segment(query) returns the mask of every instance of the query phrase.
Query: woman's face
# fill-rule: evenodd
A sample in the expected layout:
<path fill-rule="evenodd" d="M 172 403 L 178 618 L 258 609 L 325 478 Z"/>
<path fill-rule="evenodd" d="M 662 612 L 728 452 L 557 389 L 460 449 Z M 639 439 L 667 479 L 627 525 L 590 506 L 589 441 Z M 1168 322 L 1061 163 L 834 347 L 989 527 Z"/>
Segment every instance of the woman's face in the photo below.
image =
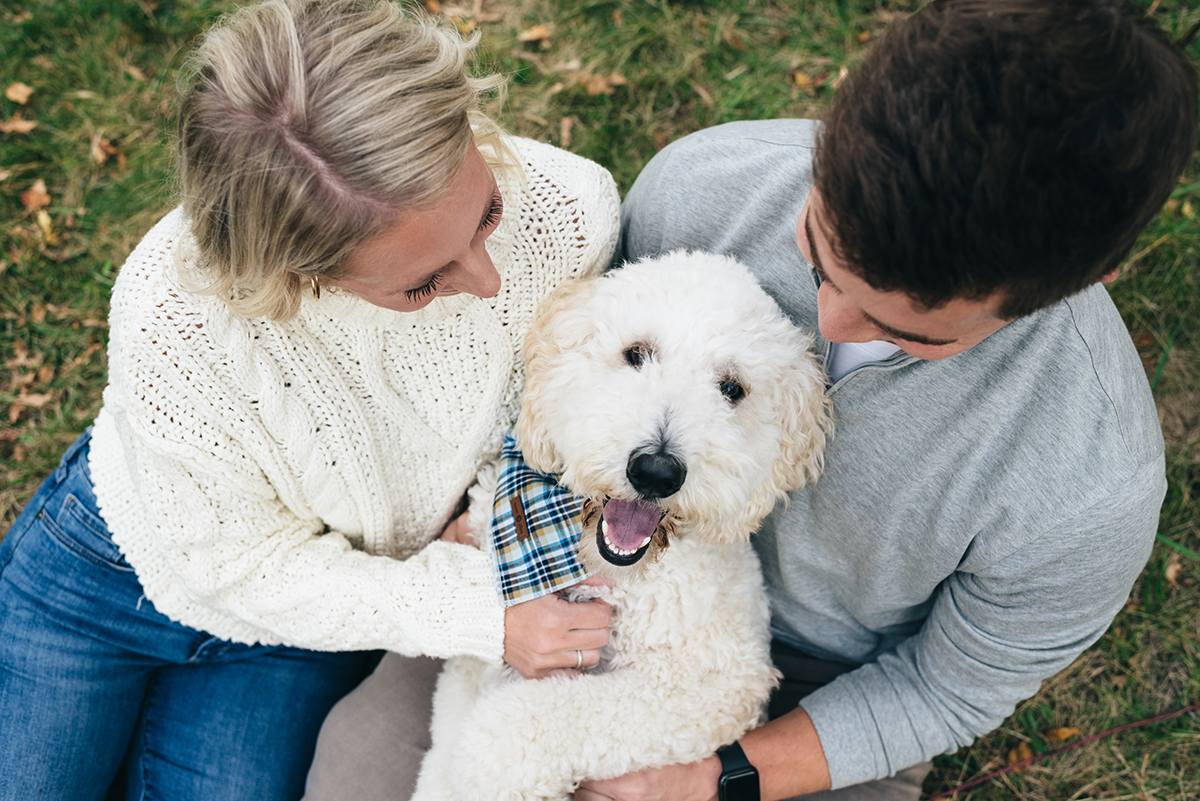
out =
<path fill-rule="evenodd" d="M 485 241 L 496 230 L 503 212 L 503 204 L 494 175 L 475 146 L 471 144 L 463 164 L 445 195 L 428 207 L 404 212 L 390 228 L 354 248 L 343 263 L 340 278 L 327 280 L 327 284 L 344 288 L 376 306 L 402 312 L 419 310 L 437 297 L 464 292 L 485 298 L 494 296 L 500 288 L 500 277 L 485 247 Z"/>

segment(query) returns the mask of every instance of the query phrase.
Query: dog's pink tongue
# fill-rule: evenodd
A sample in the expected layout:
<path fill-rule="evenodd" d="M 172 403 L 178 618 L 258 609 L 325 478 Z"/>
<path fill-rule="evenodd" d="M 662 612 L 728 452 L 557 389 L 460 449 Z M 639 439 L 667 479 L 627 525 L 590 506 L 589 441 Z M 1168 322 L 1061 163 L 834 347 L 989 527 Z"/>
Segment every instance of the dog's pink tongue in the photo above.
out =
<path fill-rule="evenodd" d="M 605 503 L 602 514 L 607 524 L 605 534 L 610 543 L 617 548 L 628 550 L 635 550 L 641 547 L 647 537 L 653 534 L 663 514 L 663 510 L 652 502 L 639 500 L 633 501 L 610 499 Z"/>

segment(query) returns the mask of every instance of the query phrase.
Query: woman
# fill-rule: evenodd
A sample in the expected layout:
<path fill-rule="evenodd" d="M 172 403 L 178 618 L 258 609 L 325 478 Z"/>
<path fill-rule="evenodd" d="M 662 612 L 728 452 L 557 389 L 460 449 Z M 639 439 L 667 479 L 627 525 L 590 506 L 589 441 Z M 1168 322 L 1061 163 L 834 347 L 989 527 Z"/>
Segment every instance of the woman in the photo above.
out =
<path fill-rule="evenodd" d="M 0 739 L 0 798 L 87 799 L 113 798 L 299 798 L 322 718 L 376 663 L 379 650 L 440 657 L 463 653 L 509 663 L 528 676 L 595 663 L 607 636 L 608 608 L 602 604 L 567 605 L 552 598 L 501 608 L 485 554 L 439 537 L 481 463 L 495 454 L 516 412 L 522 374 L 518 347 L 537 303 L 556 283 L 607 266 L 616 237 L 618 197 L 604 169 L 547 145 L 503 138 L 477 110 L 479 93 L 499 83 L 467 77 L 469 46 L 453 31 L 378 0 L 270 0 L 226 18 L 205 36 L 191 60 L 180 112 L 177 161 L 182 204 L 151 229 L 123 267 L 112 296 L 108 384 L 101 413 L 26 507 L 0 547 Z"/>

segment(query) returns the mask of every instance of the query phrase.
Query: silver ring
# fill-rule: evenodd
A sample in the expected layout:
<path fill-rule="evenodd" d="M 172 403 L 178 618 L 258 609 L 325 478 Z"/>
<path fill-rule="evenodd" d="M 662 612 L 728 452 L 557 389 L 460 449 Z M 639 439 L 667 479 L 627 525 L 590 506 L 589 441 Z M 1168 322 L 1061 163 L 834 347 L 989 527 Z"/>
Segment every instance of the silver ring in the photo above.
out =
<path fill-rule="evenodd" d="M 576 670 L 582 669 L 583 661 L 582 651 L 577 649 L 576 654 L 577 652 L 577 663 L 575 667 Z"/>

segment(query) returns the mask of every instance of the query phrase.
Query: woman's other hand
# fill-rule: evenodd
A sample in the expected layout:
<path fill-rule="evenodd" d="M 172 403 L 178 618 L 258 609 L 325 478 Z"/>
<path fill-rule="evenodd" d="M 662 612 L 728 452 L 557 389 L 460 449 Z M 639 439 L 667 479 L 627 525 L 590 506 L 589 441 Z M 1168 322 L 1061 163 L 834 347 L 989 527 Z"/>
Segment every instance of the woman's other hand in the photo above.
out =
<path fill-rule="evenodd" d="M 464 512 L 447 524 L 440 537 L 441 541 L 468 545 L 472 547 L 478 547 L 468 521 L 468 512 Z"/>
<path fill-rule="evenodd" d="M 504 660 L 527 679 L 539 679 L 561 670 L 573 671 L 597 664 L 600 658 L 600 649 L 608 643 L 611 608 L 605 600 L 597 599 L 581 602 L 569 602 L 554 594 L 509 606 L 505 611 Z M 595 586 L 607 585 L 603 579 L 592 577 L 580 583 Z"/>

